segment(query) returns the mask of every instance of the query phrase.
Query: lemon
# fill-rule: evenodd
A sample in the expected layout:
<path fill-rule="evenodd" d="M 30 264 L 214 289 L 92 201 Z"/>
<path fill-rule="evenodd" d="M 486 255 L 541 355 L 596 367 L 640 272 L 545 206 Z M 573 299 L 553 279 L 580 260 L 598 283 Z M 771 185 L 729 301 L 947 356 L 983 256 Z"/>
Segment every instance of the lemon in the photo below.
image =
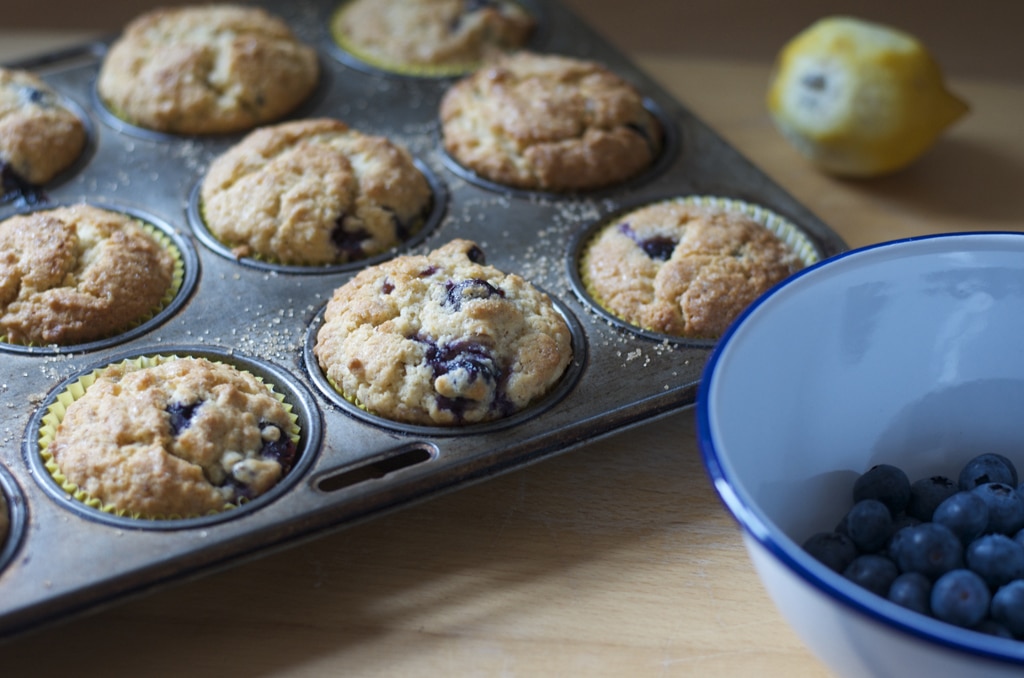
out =
<path fill-rule="evenodd" d="M 918 39 L 901 30 L 851 17 L 835 16 L 821 19 L 791 39 L 778 54 L 766 103 L 776 126 L 797 149 L 825 171 L 842 176 L 865 177 L 881 175 L 907 166 L 932 146 L 942 132 L 968 111 L 968 104 L 947 89 L 939 65 Z"/>

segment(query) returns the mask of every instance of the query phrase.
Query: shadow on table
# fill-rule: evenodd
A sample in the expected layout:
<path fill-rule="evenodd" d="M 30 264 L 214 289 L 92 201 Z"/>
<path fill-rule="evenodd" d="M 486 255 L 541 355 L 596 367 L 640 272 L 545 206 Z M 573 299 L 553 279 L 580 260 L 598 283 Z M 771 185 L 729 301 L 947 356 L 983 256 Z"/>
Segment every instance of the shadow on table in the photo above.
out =
<path fill-rule="evenodd" d="M 606 572 L 619 557 L 625 569 L 640 551 L 662 559 L 681 558 L 679 545 L 695 534 L 717 530 L 734 536 L 735 526 L 720 505 L 701 467 L 691 414 L 683 412 L 604 441 L 265 558 L 19 638 L 3 648 L 6 666 L 35 666 L 45 672 L 56 647 L 61 657 L 53 671 L 79 678 L 95 675 L 189 676 L 190 667 L 222 665 L 227 675 L 262 676 L 317 665 L 317 648 L 331 655 L 332 673 L 348 665 L 389 667 L 387 652 L 397 645 L 443 643 L 493 626 L 506 635 L 531 601 L 549 591 L 556 600 L 569 590 L 593 587 L 587 568 L 592 561 L 604 561 L 589 571 Z M 599 581 L 597 587 L 634 595 L 625 582 Z M 559 620 L 531 620 L 527 635 L 540 633 Z"/>

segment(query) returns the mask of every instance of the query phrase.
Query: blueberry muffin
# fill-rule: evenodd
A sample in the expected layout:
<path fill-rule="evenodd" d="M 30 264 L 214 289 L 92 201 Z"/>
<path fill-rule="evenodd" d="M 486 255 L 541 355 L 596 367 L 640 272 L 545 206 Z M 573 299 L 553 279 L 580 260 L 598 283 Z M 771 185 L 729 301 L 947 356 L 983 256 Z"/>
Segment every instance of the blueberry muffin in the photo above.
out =
<path fill-rule="evenodd" d="M 554 192 L 584 191 L 605 187 L 630 179 L 649 168 L 661 152 L 664 137 L 657 119 L 645 108 L 642 96 L 632 85 L 596 62 L 562 56 L 521 52 L 503 57 L 454 84 L 443 96 L 440 108 L 444 148 L 452 158 L 484 179 L 516 188 Z"/>
<path fill-rule="evenodd" d="M 81 119 L 62 104 L 56 91 L 34 74 L 26 71 L 0 68 L 0 173 L 3 179 L 1 199 L 24 185 L 37 187 L 48 183 L 77 160 L 85 148 L 87 137 L 86 129 Z"/>
<path fill-rule="evenodd" d="M 314 351 L 323 372 L 343 396 L 375 415 L 400 422 L 431 425 L 458 425 L 499 419 L 522 410 L 548 393 L 559 380 L 572 358 L 571 333 L 549 298 L 516 274 L 507 274 L 485 264 L 483 251 L 471 241 L 457 239 L 425 255 L 406 255 L 364 270 L 336 291 L 327 306 Z"/>
<path fill-rule="evenodd" d="M 319 80 L 319 66 L 315 49 L 300 42 L 285 22 L 262 9 L 230 4 L 215 4 L 159 9 L 143 14 L 128 24 L 122 36 L 111 46 L 102 63 L 97 84 L 99 96 L 113 113 L 130 123 L 160 132 L 196 135 L 238 132 L 281 119 L 310 97 Z"/>
<path fill-rule="evenodd" d="M 210 231 L 238 256 L 255 257 L 278 263 L 297 265 L 342 264 L 384 252 L 411 236 L 423 222 L 432 204 L 432 189 L 406 149 L 383 137 L 363 134 L 334 119 L 314 119 L 281 124 L 256 130 L 213 162 L 200 188 L 202 218 Z"/>
<path fill-rule="evenodd" d="M 523 46 L 534 32 L 536 21 L 518 3 L 508 0 L 350 0 L 342 5 L 332 21 L 332 32 L 339 45 L 366 62 L 387 70 L 415 73 L 463 73 L 473 69 L 488 56 Z"/>
<path fill-rule="evenodd" d="M 741 210 L 674 199 L 643 206 L 612 221 L 595 235 L 582 255 L 580 275 L 588 292 L 610 313 L 635 326 L 665 334 L 696 339 L 716 339 L 745 307 L 770 287 L 803 267 L 802 257 L 771 230 Z"/>
<path fill-rule="evenodd" d="M 13 344 L 45 344 L 72 345 L 105 338 L 125 330 L 158 310 L 172 294 L 179 257 L 154 235 L 155 231 L 129 215 L 84 204 L 78 204 L 54 209 L 15 215 L 0 222 L 0 339 Z"/>
<path fill-rule="evenodd" d="M 190 518 L 218 512 L 265 494 L 289 472 L 297 455 L 297 435 L 290 411 L 270 388 L 249 372 L 203 358 L 183 357 L 174 359 L 124 362 L 99 370 L 82 395 L 69 404 L 45 451 L 66 485 L 72 485 L 88 499 L 98 501 L 105 510 L 145 519 Z"/>

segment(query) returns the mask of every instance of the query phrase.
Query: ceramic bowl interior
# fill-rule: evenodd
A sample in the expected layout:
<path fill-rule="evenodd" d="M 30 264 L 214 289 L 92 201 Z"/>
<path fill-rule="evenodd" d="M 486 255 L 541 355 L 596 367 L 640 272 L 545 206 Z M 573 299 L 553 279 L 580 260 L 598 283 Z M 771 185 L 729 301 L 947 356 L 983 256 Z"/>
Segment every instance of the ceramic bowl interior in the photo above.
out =
<path fill-rule="evenodd" d="M 963 233 L 895 241 L 844 253 L 798 273 L 753 303 L 720 340 L 706 366 L 697 403 L 698 430 L 704 462 L 720 496 L 742 526 L 746 543 L 764 584 L 782 613 L 815 653 L 840 675 L 879 674 L 912 667 L 933 676 L 980 668 L 1024 672 L 1024 643 L 961 630 L 902 608 L 855 586 L 805 554 L 800 546 L 813 532 L 831 530 L 850 506 L 854 479 L 876 463 L 900 465 L 912 480 L 936 474 L 955 476 L 963 462 L 984 451 L 1005 454 L 1024 466 L 1024 233 Z"/>

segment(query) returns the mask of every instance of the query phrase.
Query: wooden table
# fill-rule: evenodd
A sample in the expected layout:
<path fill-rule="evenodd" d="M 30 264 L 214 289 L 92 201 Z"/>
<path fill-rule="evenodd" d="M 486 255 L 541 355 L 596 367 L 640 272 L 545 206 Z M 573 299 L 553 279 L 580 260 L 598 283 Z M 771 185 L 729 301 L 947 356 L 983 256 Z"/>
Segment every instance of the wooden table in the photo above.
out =
<path fill-rule="evenodd" d="M 692 413 L 684 413 L 631 430 L 516 472 L 300 546 L 80 618 L 6 644 L 0 650 L 0 668 L 5 674 L 84 678 L 90 676 L 511 676 L 822 676 L 828 674 L 783 621 L 764 592 L 743 550 L 738 527 L 712 490 L 700 462 Z M 1024 82 L 953 80 L 953 88 L 970 101 L 974 110 L 914 167 L 890 178 L 857 182 L 838 181 L 814 171 L 773 129 L 762 104 L 770 64 L 637 54 L 636 61 L 692 110 L 834 228 L 852 246 L 941 231 L 1024 228 Z M 0 32 L 0 62 L 79 38 L 83 35 Z"/>

